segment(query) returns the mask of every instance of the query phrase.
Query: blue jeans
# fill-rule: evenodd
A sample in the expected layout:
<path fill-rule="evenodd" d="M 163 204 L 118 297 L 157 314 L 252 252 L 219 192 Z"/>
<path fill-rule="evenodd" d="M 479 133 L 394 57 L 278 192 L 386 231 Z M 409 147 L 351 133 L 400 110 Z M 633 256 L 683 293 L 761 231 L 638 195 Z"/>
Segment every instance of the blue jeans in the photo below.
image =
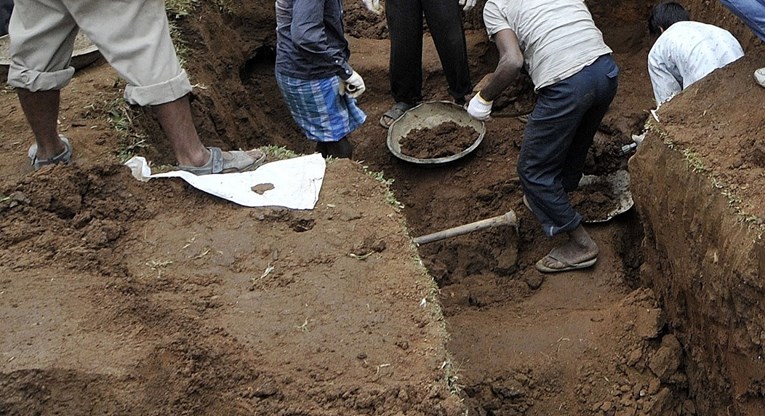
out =
<path fill-rule="evenodd" d="M 545 234 L 551 236 L 576 229 L 581 222 L 581 215 L 573 209 L 567 193 L 576 189 L 581 178 L 588 150 L 592 144 L 594 136 L 616 93 L 619 69 L 611 55 L 604 55 L 575 75 L 539 90 L 536 105 L 528 120 L 519 157 L 517 169 L 524 193 Z"/>
<path fill-rule="evenodd" d="M 721 0 L 721 3 L 744 22 L 764 43 L 765 41 L 765 1 L 761 0 Z"/>

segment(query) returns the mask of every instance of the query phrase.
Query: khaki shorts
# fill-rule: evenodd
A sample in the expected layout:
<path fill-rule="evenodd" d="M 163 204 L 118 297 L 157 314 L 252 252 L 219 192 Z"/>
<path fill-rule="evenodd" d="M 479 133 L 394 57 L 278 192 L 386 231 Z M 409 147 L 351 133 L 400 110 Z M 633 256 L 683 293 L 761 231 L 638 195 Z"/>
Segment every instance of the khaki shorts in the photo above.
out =
<path fill-rule="evenodd" d="M 78 28 L 95 44 L 106 60 L 128 84 L 125 91 L 125 99 L 130 103 L 144 106 L 162 104 L 181 98 L 192 90 L 186 73 L 181 67 L 171 40 L 163 0 L 25 0 L 16 2 L 9 26 L 11 63 L 8 76 L 8 84 L 14 87 L 35 91 L 57 90 L 63 88 L 75 73 L 70 63 Z"/>

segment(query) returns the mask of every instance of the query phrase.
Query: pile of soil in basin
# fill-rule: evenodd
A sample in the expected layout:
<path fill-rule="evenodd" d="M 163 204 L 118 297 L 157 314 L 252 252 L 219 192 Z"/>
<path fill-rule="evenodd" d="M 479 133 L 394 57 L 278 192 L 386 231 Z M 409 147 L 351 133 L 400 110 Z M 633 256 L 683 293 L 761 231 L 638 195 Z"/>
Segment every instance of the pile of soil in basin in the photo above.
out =
<path fill-rule="evenodd" d="M 415 129 L 411 131 L 400 140 L 402 154 L 420 159 L 429 159 L 452 156 L 463 151 L 472 145 L 476 140 L 476 132 L 472 127 L 466 126 L 462 126 L 454 122 L 449 121 L 430 128 Z"/>

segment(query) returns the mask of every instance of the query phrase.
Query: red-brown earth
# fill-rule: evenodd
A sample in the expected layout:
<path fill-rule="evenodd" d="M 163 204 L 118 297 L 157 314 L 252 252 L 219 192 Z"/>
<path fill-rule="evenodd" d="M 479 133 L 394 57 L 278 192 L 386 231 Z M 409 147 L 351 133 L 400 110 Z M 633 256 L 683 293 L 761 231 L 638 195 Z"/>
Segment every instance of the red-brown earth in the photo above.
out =
<path fill-rule="evenodd" d="M 353 67 L 364 76 L 368 89 L 358 102 L 370 118 L 352 137 L 355 161 L 330 161 L 316 210 L 246 209 L 202 193 L 174 178 L 138 183 L 119 162 L 129 153 L 144 155 L 158 168 L 173 163 L 169 146 L 150 113 L 121 104 L 122 82 L 103 60 L 77 73 L 62 95 L 60 129 L 75 146 L 74 163 L 31 172 L 25 156 L 32 137 L 12 89 L 0 92 L 0 330 L 0 415 L 46 414 L 521 415 L 694 415 L 698 413 L 689 389 L 684 352 L 651 288 L 640 285 L 642 227 L 634 210 L 589 230 L 602 250 L 595 268 L 545 277 L 532 266 L 560 240 L 546 238 L 522 203 L 515 165 L 524 126 L 518 117 L 497 117 L 487 123 L 484 141 L 473 154 L 449 166 L 423 168 L 396 159 L 385 147 L 386 132 L 376 122 L 392 103 L 388 93 L 386 29 L 383 20 L 365 13 L 359 3 L 347 5 Z M 192 14 L 175 18 L 192 82 L 194 119 L 206 144 L 232 148 L 274 145 L 302 154 L 313 151 L 290 117 L 273 80 L 273 2 L 197 2 Z M 587 166 L 588 173 L 602 173 L 627 165 L 615 152 L 642 129 L 653 103 L 645 62 L 650 43 L 644 20 L 650 3 L 604 1 L 590 5 L 622 70 L 618 94 L 600 130 Z M 473 82 L 492 70 L 497 55 L 480 26 L 480 5 L 465 17 Z M 415 247 L 410 238 L 509 212 L 516 212 L 520 226 L 497 228 Z M 735 106 L 736 97 L 723 96 L 735 116 L 709 125 L 674 107 L 670 117 L 694 120 L 694 134 L 725 128 L 724 122 L 762 127 L 762 115 Z M 449 99 L 435 50 L 428 39 L 424 54 L 426 99 Z M 762 47 L 719 5 L 699 7 L 697 16 L 727 24 L 755 56 L 763 57 Z M 521 115 L 534 100 L 527 85 L 518 84 L 502 112 Z M 714 76 L 719 83 L 752 83 L 747 69 Z M 718 89 L 698 88 L 694 99 L 718 103 Z M 754 163 L 752 153 L 736 153 L 742 162 L 719 161 L 733 167 Z"/>

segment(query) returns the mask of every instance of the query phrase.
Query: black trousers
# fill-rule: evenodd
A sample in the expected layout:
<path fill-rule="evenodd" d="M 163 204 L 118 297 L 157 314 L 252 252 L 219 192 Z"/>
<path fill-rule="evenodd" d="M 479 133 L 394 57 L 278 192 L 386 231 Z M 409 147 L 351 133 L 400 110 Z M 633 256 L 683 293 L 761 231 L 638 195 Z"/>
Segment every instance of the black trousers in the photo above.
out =
<path fill-rule="evenodd" d="M 386 0 L 385 6 L 391 44 L 389 73 L 391 92 L 395 101 L 416 104 L 422 100 L 422 77 L 423 14 L 433 39 L 449 88 L 449 94 L 457 100 L 461 100 L 472 91 L 462 19 L 462 12 L 457 0 Z"/>
<path fill-rule="evenodd" d="M 8 28 L 10 17 L 13 7 L 13 0 L 0 0 L 0 36 L 5 36 L 8 32 Z"/>

